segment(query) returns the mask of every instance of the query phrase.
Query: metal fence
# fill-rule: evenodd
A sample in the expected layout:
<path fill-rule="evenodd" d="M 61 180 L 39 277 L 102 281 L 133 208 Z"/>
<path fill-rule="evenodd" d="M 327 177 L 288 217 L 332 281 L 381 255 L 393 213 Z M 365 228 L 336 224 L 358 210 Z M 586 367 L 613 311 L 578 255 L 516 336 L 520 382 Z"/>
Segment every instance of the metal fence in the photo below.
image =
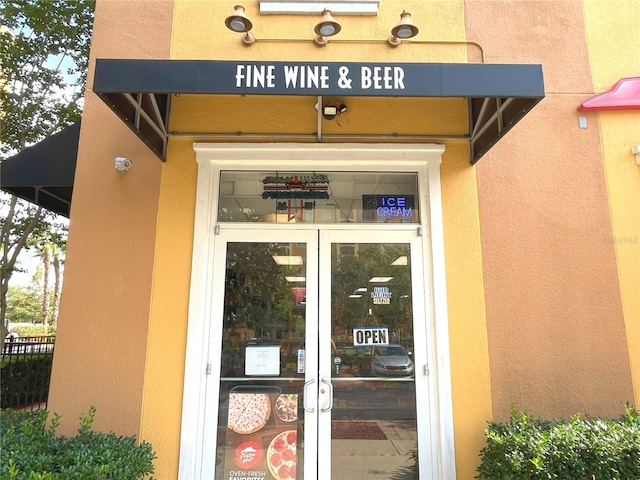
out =
<path fill-rule="evenodd" d="M 46 408 L 49 389 L 51 370 L 55 340 L 55 336 L 40 336 L 36 337 L 7 337 L 4 343 L 0 360 L 0 376 L 2 380 L 0 384 L 0 408 L 20 408 L 33 409 Z"/>

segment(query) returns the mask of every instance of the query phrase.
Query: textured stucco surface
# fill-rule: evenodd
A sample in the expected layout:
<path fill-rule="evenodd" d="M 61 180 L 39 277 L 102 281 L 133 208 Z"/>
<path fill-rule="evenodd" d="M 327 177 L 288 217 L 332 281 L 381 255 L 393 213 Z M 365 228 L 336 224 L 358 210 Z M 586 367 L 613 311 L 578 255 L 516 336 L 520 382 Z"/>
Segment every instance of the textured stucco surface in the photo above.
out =
<path fill-rule="evenodd" d="M 615 249 L 622 302 L 635 395 L 635 405 L 640 405 L 640 168 L 631 153 L 631 146 L 640 144 L 640 110 L 625 111 L 606 111 L 586 115 L 589 121 L 598 121 L 601 130 L 602 150 L 612 226 L 611 235 L 602 240 L 613 245 Z M 637 22 L 640 17 L 640 0 L 614 0 L 609 2 L 585 2 L 584 14 L 594 89 L 594 93 L 601 93 L 610 89 L 621 77 L 640 76 L 640 35 Z"/>
<path fill-rule="evenodd" d="M 161 163 L 89 89 L 92 84 L 94 59 L 98 57 L 160 57 L 168 55 L 171 23 L 172 1 L 128 1 L 126 14 L 121 13 L 123 2 L 115 0 L 97 1 L 88 86 L 83 117 L 73 199 L 66 266 L 48 409 L 64 416 L 60 433 L 73 433 L 78 425 L 78 417 L 92 405 L 97 407 L 95 429 L 139 435 L 142 410 L 142 392 L 147 344 L 147 332 Z M 134 159 L 133 168 L 125 174 L 115 171 L 114 160 L 117 155 Z"/>
<path fill-rule="evenodd" d="M 586 130 L 578 128 L 578 106 L 592 86 L 581 2 L 563 1 L 504 2 L 492 0 L 467 2 L 467 21 L 469 37 L 478 38 L 489 53 L 489 61 L 543 62 L 547 97 L 478 164 L 478 179 L 493 411 L 496 420 L 507 419 L 511 404 L 550 418 L 585 412 L 591 415 L 618 416 L 622 401 L 633 400 L 628 352 L 613 244 L 602 240 L 612 235 L 598 121 L 590 121 Z M 500 26 L 499 33 L 485 28 L 488 21 Z"/>
<path fill-rule="evenodd" d="M 489 375 L 485 327 L 475 171 L 468 164 L 468 147 L 448 143 L 443 162 L 443 195 L 446 242 L 447 279 L 452 359 L 457 467 L 463 478 L 473 476 L 477 454 L 482 445 L 482 430 L 491 414 Z M 182 349 L 168 352 L 165 347 L 170 338 L 186 341 L 188 290 L 193 211 L 192 195 L 196 180 L 195 157 L 190 141 L 171 141 L 170 154 L 163 171 L 160 199 L 151 323 L 149 333 L 149 359 L 171 359 L 172 369 L 150 372 L 146 376 L 144 428 L 147 437 L 160 439 L 165 458 L 159 464 L 166 476 L 175 472 L 182 391 Z M 250 48 L 243 47 L 237 35 L 223 27 L 224 18 L 232 11 L 234 2 L 180 2 L 176 4 L 171 58 L 204 58 L 248 60 L 379 61 L 466 61 L 467 51 L 459 45 L 407 45 L 391 51 L 386 45 L 336 44 L 324 49 L 308 43 L 281 44 L 259 43 Z M 174 97 L 171 128 L 180 131 L 315 132 L 314 98 L 241 97 Z M 458 99 L 445 100 L 363 99 L 349 99 L 349 115 L 339 122 L 325 122 L 324 133 L 385 133 L 391 131 L 407 133 L 425 129 L 456 134 L 465 133 L 468 124 L 464 102 Z M 464 40 L 464 21 L 462 2 L 409 2 L 401 4 L 382 2 L 380 13 L 376 18 L 345 17 L 340 19 L 346 38 L 387 38 L 389 25 L 395 24 L 402 9 L 411 10 L 414 19 L 430 19 L 424 27 L 425 39 Z M 254 22 L 254 32 L 261 38 L 309 38 L 316 17 L 259 17 L 256 4 L 246 3 L 246 13 Z M 282 32 L 283 22 L 288 25 L 286 36 Z M 379 115 L 391 108 L 394 115 Z M 431 102 L 430 108 L 423 108 L 425 102 Z M 155 415 L 164 415 L 162 423 Z M 471 329 L 467 319 L 474 319 Z"/>
<path fill-rule="evenodd" d="M 628 49 L 633 40 L 627 11 L 640 14 L 638 0 L 619 0 L 620 6 L 612 15 L 604 1 L 542 0 L 456 0 L 434 1 L 382 1 L 378 17 L 343 17 L 341 39 L 384 39 L 404 8 L 422 28 L 417 40 L 469 40 L 481 43 L 489 63 L 543 63 L 547 97 L 473 168 L 468 165 L 468 146 L 448 142 L 441 170 L 457 478 L 473 478 L 487 420 L 505 420 L 511 403 L 544 416 L 567 416 L 580 411 L 595 415 L 618 416 L 621 401 L 633 400 L 632 373 L 638 389 L 640 367 L 639 246 L 640 214 L 628 205 L 640 205 L 639 169 L 629 154 L 630 145 L 640 143 L 637 112 L 589 114 L 587 129 L 579 129 L 577 106 L 585 99 L 610 87 L 620 76 L 639 75 L 640 45 Z M 62 433 L 73 433 L 76 418 L 92 404 L 98 407 L 97 427 L 150 440 L 157 452 L 156 475 L 160 479 L 177 477 L 195 204 L 196 162 L 191 139 L 170 139 L 167 163 L 163 164 L 89 91 L 85 103 L 64 288 L 49 408 L 65 415 Z M 184 0 L 98 1 L 91 65 L 96 57 L 194 59 L 428 62 L 463 62 L 478 56 L 460 45 L 413 44 L 391 49 L 385 44 L 335 43 L 321 49 L 311 43 L 259 42 L 249 49 L 223 23 L 236 1 Z M 200 131 L 315 132 L 314 98 L 240 97 L 182 97 L 174 97 L 171 129 Z M 338 122 L 325 122 L 325 133 L 446 132 L 462 134 L 468 127 L 463 100 L 359 99 L 349 102 L 350 115 Z M 258 38 L 310 39 L 316 16 L 259 16 L 257 2 L 244 2 Z M 135 166 L 124 176 L 113 169 L 114 156 L 133 157 Z M 389 108 L 398 110 L 392 117 L 379 114 Z M 625 25 L 617 35 L 610 35 L 615 25 Z M 635 235 L 636 243 L 615 241 Z"/>
<path fill-rule="evenodd" d="M 446 152 L 441 170 L 443 217 L 449 322 L 452 388 L 456 461 L 456 472 L 459 478 L 474 478 L 478 454 L 484 443 L 483 431 L 492 415 L 484 301 L 482 285 L 482 266 L 476 180 L 476 170 L 469 166 L 467 146 L 454 146 Z"/>
<path fill-rule="evenodd" d="M 173 142 L 168 153 L 170 161 L 164 164 L 158 208 L 159 212 L 153 276 L 153 291 L 148 338 L 147 367 L 144 387 L 142 436 L 152 440 L 158 455 L 155 465 L 158 478 L 177 478 L 182 401 L 190 278 L 193 237 L 197 164 L 193 157 L 193 150 L 189 142 Z"/>

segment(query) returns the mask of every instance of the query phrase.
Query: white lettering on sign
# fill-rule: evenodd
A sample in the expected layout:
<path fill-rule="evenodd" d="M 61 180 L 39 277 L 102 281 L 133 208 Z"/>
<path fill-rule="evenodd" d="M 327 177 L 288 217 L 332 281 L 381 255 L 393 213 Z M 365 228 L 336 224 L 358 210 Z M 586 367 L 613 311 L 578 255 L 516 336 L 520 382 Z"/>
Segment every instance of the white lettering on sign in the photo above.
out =
<path fill-rule="evenodd" d="M 372 346 L 379 346 L 388 345 L 388 327 L 362 327 L 353 329 L 353 341 L 355 347 Z"/>
<path fill-rule="evenodd" d="M 286 88 L 320 88 L 325 89 L 329 88 L 329 83 L 328 66 L 289 66 L 285 65 L 284 70 L 285 84 Z"/>
<path fill-rule="evenodd" d="M 350 70 L 348 66 L 339 66 L 337 73 L 337 78 L 331 78 L 331 73 L 329 65 L 243 64 L 237 64 L 235 70 L 235 88 L 268 89 L 282 87 L 289 89 L 330 89 L 332 84 L 342 90 L 349 90 L 353 88 Z M 361 66 L 360 71 L 360 89 L 365 90 L 405 90 L 404 80 L 405 76 L 404 68 L 400 66 Z"/>
<path fill-rule="evenodd" d="M 236 66 L 236 87 L 269 88 L 275 88 L 275 65 L 246 65 L 240 64 Z"/>
<path fill-rule="evenodd" d="M 368 89 L 372 88 L 378 90 L 382 89 L 387 90 L 396 89 L 404 89 L 404 70 L 400 67 L 361 67 L 361 87 L 364 89 Z"/>
<path fill-rule="evenodd" d="M 387 207 L 377 207 L 376 212 L 377 216 L 384 217 L 382 216 L 393 217 L 411 217 L 412 213 L 412 207 L 405 208 Z"/>
<path fill-rule="evenodd" d="M 390 292 L 388 287 L 375 287 L 371 293 L 371 297 L 374 304 L 390 304 L 391 296 L 392 298 L 392 293 Z"/>

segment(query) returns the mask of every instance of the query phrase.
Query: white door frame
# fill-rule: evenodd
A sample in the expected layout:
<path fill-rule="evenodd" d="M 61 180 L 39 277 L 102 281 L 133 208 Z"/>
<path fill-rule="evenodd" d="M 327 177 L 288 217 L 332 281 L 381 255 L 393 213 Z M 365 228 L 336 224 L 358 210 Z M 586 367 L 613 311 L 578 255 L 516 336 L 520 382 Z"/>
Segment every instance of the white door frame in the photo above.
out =
<path fill-rule="evenodd" d="M 341 243 L 364 244 L 368 243 L 393 244 L 406 244 L 410 246 L 412 289 L 412 309 L 413 347 L 415 366 L 426 366 L 429 362 L 427 357 L 429 349 L 415 347 L 428 344 L 426 323 L 429 310 L 426 306 L 424 278 L 419 275 L 426 267 L 416 225 L 391 224 L 387 230 L 379 227 L 374 230 L 364 229 L 324 228 L 320 229 L 319 258 L 320 297 L 318 311 L 320 345 L 328 345 L 331 338 L 331 322 L 326 320 L 331 318 L 332 311 L 331 298 L 331 288 L 326 288 L 326 283 L 330 285 L 332 261 L 332 243 Z M 414 377 L 417 427 L 419 443 L 418 453 L 422 459 L 420 471 L 421 478 L 443 478 L 438 475 L 438 462 L 432 444 L 433 437 L 438 434 L 429 418 L 434 414 L 429 393 L 429 380 L 426 368 L 416 368 Z M 331 411 L 324 413 L 320 408 L 318 427 L 319 431 L 318 446 L 322 456 L 318 462 L 318 479 L 331 479 L 333 457 L 331 455 Z M 319 351 L 319 379 L 332 384 L 330 349 L 324 348 Z"/>
<path fill-rule="evenodd" d="M 455 478 L 455 465 L 449 343 L 440 176 L 440 166 L 445 146 L 432 144 L 246 144 L 194 143 L 198 171 L 195 222 L 185 366 L 180 449 L 179 480 L 203 479 L 205 417 L 217 419 L 218 397 L 215 391 L 207 391 L 215 382 L 207 382 L 208 372 L 219 372 L 219 359 L 211 358 L 211 348 L 208 343 L 216 292 L 213 286 L 214 271 L 221 265 L 213 265 L 220 170 L 371 171 L 418 172 L 424 265 L 425 287 L 427 354 L 427 364 L 416 368 L 424 368 L 428 375 L 431 429 L 434 434 L 432 452 L 419 451 L 419 461 L 423 466 L 435 461 L 438 475 L 420 470 L 420 478 Z M 266 229 L 272 227 L 282 229 L 289 225 L 245 224 L 241 228 Z M 216 415 L 205 415 L 205 410 L 215 409 Z M 359 224 L 357 228 L 366 228 L 366 224 Z"/>

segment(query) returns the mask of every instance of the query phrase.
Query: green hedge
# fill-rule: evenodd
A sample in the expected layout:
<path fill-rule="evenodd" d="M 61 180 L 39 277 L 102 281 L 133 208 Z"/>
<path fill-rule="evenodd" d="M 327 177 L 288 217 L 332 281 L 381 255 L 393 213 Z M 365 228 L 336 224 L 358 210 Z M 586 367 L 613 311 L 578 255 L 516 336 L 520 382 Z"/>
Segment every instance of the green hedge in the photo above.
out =
<path fill-rule="evenodd" d="M 481 451 L 481 464 L 478 468 L 477 480 L 531 480 L 544 479 L 573 480 L 640 480 L 640 413 L 628 404 L 619 420 L 588 418 L 582 419 L 578 414 L 567 421 L 562 419 L 552 422 L 534 417 L 526 411 L 520 413 L 513 411 L 509 423 L 490 423 L 485 432 L 487 444 Z"/>
<path fill-rule="evenodd" d="M 45 327 L 43 324 L 23 325 L 15 325 L 15 324 L 10 327 L 10 332 L 16 332 L 20 337 L 41 336 L 56 335 L 57 327 L 56 325 L 50 325 Z"/>
<path fill-rule="evenodd" d="M 0 384 L 0 408 L 12 408 L 46 401 L 48 397 L 53 355 L 52 353 L 46 353 L 19 355 L 11 356 L 10 360 L 3 360 L 0 364 L 0 376 L 3 380 Z"/>
<path fill-rule="evenodd" d="M 126 437 L 117 436 L 113 433 L 105 433 L 90 431 L 95 415 L 95 408 L 91 407 L 87 416 L 80 416 L 80 427 L 75 437 L 57 436 L 56 432 L 60 416 L 56 414 L 47 428 L 48 413 L 44 410 L 33 412 L 7 410 L 0 412 L 0 479 L 7 480 L 105 480 L 109 479 L 130 480 L 149 478 L 154 471 L 153 461 L 156 457 L 151 445 L 145 441 L 138 444 L 134 436 Z"/>

